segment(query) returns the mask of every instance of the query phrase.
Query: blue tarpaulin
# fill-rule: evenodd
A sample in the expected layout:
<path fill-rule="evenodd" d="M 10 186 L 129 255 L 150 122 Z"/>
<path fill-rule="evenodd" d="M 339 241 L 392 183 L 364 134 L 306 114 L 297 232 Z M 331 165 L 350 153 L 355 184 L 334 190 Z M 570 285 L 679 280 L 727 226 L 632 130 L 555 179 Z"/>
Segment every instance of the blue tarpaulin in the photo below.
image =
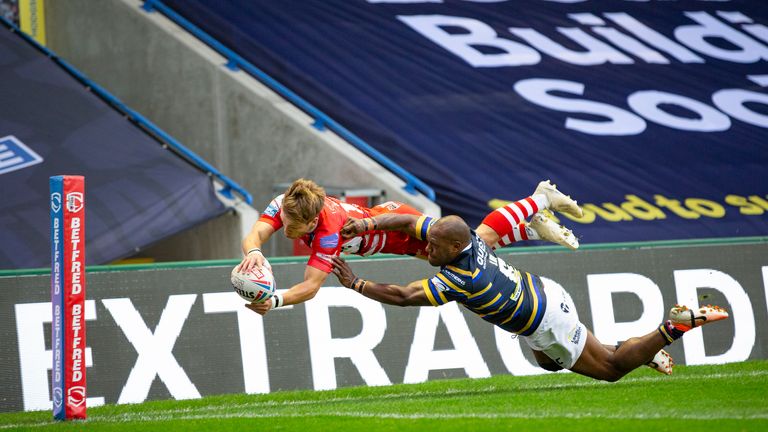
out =
<path fill-rule="evenodd" d="M 549 178 L 585 205 L 586 216 L 578 222 L 562 218 L 585 242 L 602 242 L 767 235 L 768 231 L 768 26 L 768 9 L 761 1 L 715 1 L 522 0 L 506 1 L 436 0 L 337 0 L 284 2 L 267 0 L 168 0 L 164 3 L 294 91 L 433 187 L 445 214 L 459 214 L 475 225 L 501 200 L 513 200 L 530 194 L 538 181 Z"/>
<path fill-rule="evenodd" d="M 88 265 L 107 263 L 115 259 L 131 255 L 145 246 L 224 213 L 227 209 L 216 197 L 211 181 L 205 173 L 170 151 L 93 93 L 45 54 L 18 35 L 0 25 L 0 139 L 0 270 L 50 266 L 49 176 L 65 174 L 85 176 L 86 228 L 86 256 Z"/>

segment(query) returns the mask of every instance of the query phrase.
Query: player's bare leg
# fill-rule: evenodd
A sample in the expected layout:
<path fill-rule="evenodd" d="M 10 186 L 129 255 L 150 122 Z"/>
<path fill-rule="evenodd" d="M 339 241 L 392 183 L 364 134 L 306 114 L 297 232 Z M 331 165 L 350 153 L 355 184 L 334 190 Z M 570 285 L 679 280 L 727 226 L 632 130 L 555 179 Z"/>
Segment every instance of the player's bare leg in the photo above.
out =
<path fill-rule="evenodd" d="M 709 305 L 692 310 L 684 306 L 675 306 L 670 310 L 669 319 L 655 331 L 640 337 L 631 338 L 623 343 L 613 352 L 603 346 L 588 330 L 586 344 L 584 350 L 576 363 L 570 370 L 578 373 L 598 379 L 609 381 L 616 381 L 631 371 L 653 359 L 658 352 L 665 346 L 682 337 L 684 333 L 693 328 L 727 318 L 729 314 L 721 308 Z"/>
<path fill-rule="evenodd" d="M 592 332 L 588 331 L 585 347 L 576 363 L 571 369 L 574 372 L 597 379 L 613 382 L 618 380 L 626 374 L 649 361 L 654 355 L 666 345 L 664 338 L 656 331 L 638 338 L 631 338 L 624 342 L 619 348 L 612 352 L 599 342 Z"/>
<path fill-rule="evenodd" d="M 667 375 L 671 375 L 673 371 L 674 362 L 672 357 L 663 349 L 662 349 L 656 353 L 652 359 L 645 363 L 646 366 L 660 373 Z M 611 352 L 615 352 L 616 350 L 622 343 L 615 345 L 602 345 Z"/>
<path fill-rule="evenodd" d="M 660 349 L 653 358 L 645 364 L 650 368 L 666 375 L 671 375 L 673 370 L 674 362 L 671 356 L 663 349 Z M 554 372 L 564 369 L 563 368 L 541 351 L 532 350 L 535 358 L 539 366 L 543 369 Z M 617 345 L 609 345 L 603 344 L 603 347 L 610 352 L 614 353 L 618 347 Z"/>

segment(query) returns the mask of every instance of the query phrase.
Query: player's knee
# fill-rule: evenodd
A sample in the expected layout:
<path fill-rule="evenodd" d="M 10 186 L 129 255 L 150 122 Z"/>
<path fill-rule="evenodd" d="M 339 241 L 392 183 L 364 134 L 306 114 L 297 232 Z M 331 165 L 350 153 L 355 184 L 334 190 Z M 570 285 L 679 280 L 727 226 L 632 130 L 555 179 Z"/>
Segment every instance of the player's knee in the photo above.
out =
<path fill-rule="evenodd" d="M 489 226 L 483 223 L 476 228 L 476 232 L 481 239 L 488 245 L 494 248 L 500 239 L 500 237 L 496 231 L 495 231 Z"/>
<path fill-rule="evenodd" d="M 550 360 L 551 361 L 544 361 L 537 359 L 537 362 L 539 366 L 543 369 L 548 370 L 546 371 L 556 372 L 563 369 L 562 367 L 555 362 Z"/>
<path fill-rule="evenodd" d="M 541 351 L 533 350 L 532 352 L 537 363 L 541 368 L 551 372 L 555 372 L 563 369 L 561 365 L 557 362 Z"/>
<path fill-rule="evenodd" d="M 624 376 L 625 376 L 627 372 L 609 363 L 603 368 L 603 372 L 601 375 L 600 379 L 604 381 L 611 382 L 615 382 L 619 380 Z"/>

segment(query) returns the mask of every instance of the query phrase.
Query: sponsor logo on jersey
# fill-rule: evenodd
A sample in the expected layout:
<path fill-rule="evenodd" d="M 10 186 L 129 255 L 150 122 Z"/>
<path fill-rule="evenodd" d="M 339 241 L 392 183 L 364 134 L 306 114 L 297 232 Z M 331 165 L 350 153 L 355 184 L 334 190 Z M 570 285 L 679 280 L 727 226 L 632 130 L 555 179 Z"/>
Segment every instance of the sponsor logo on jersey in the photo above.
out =
<path fill-rule="evenodd" d="M 280 211 L 284 194 L 281 194 L 273 199 L 263 213 L 268 216 L 274 218 L 276 214 Z"/>
<path fill-rule="evenodd" d="M 0 138 L 0 174 L 3 174 L 21 169 L 43 162 L 43 158 L 16 138 L 15 136 L 10 135 Z"/>
<path fill-rule="evenodd" d="M 387 209 L 390 210 L 394 210 L 400 207 L 402 204 L 397 202 L 391 201 L 389 201 L 381 205 Z"/>
<path fill-rule="evenodd" d="M 462 278 L 447 270 L 446 270 L 442 273 L 445 275 L 455 282 L 456 283 L 461 286 L 465 286 L 466 285 L 466 281 L 462 279 Z"/>
<path fill-rule="evenodd" d="M 561 303 L 560 306 L 561 310 L 565 313 L 569 313 L 569 306 L 565 303 Z"/>
<path fill-rule="evenodd" d="M 362 237 L 355 237 L 350 239 L 343 243 L 342 248 L 342 252 L 349 254 L 354 254 L 359 252 L 361 248 L 362 244 Z"/>
<path fill-rule="evenodd" d="M 277 203 L 273 200 L 268 206 L 263 213 L 271 217 L 274 217 L 277 213 L 279 211 L 279 207 Z"/>
<path fill-rule="evenodd" d="M 518 282 L 514 292 L 513 293 L 512 297 L 511 295 L 511 300 L 516 302 L 519 298 L 521 296 L 522 290 L 522 284 L 521 284 Z"/>
<path fill-rule="evenodd" d="M 319 253 L 314 254 L 319 258 L 327 262 L 332 263 L 334 257 L 338 256 L 338 254 L 331 254 Z"/>
<path fill-rule="evenodd" d="M 476 261 L 480 267 L 485 268 L 486 266 L 485 262 L 488 256 L 488 252 L 484 242 L 482 241 L 477 241 L 477 254 Z"/>
<path fill-rule="evenodd" d="M 321 248 L 329 249 L 336 248 L 339 243 L 339 233 L 335 233 L 324 237 L 319 238 Z"/>
<path fill-rule="evenodd" d="M 436 276 L 431 279 L 432 284 L 435 286 L 438 291 L 444 292 L 449 291 L 449 287 L 440 279 Z"/>
<path fill-rule="evenodd" d="M 568 340 L 572 343 L 577 345 L 578 344 L 582 334 L 582 327 L 577 325 L 576 327 L 569 332 L 568 336 Z"/>

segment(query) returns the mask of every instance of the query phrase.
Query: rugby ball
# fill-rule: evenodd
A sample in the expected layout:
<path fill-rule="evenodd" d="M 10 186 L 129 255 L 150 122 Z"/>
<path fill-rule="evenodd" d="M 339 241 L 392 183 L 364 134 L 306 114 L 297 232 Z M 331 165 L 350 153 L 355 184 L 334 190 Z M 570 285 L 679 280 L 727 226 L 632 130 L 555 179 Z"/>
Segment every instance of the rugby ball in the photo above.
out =
<path fill-rule="evenodd" d="M 241 273 L 236 271 L 236 266 L 231 273 L 231 283 L 236 293 L 243 299 L 249 302 L 261 303 L 272 297 L 275 292 L 275 280 L 271 270 L 271 266 L 265 258 L 262 269 L 255 268 L 248 272 Z"/>

